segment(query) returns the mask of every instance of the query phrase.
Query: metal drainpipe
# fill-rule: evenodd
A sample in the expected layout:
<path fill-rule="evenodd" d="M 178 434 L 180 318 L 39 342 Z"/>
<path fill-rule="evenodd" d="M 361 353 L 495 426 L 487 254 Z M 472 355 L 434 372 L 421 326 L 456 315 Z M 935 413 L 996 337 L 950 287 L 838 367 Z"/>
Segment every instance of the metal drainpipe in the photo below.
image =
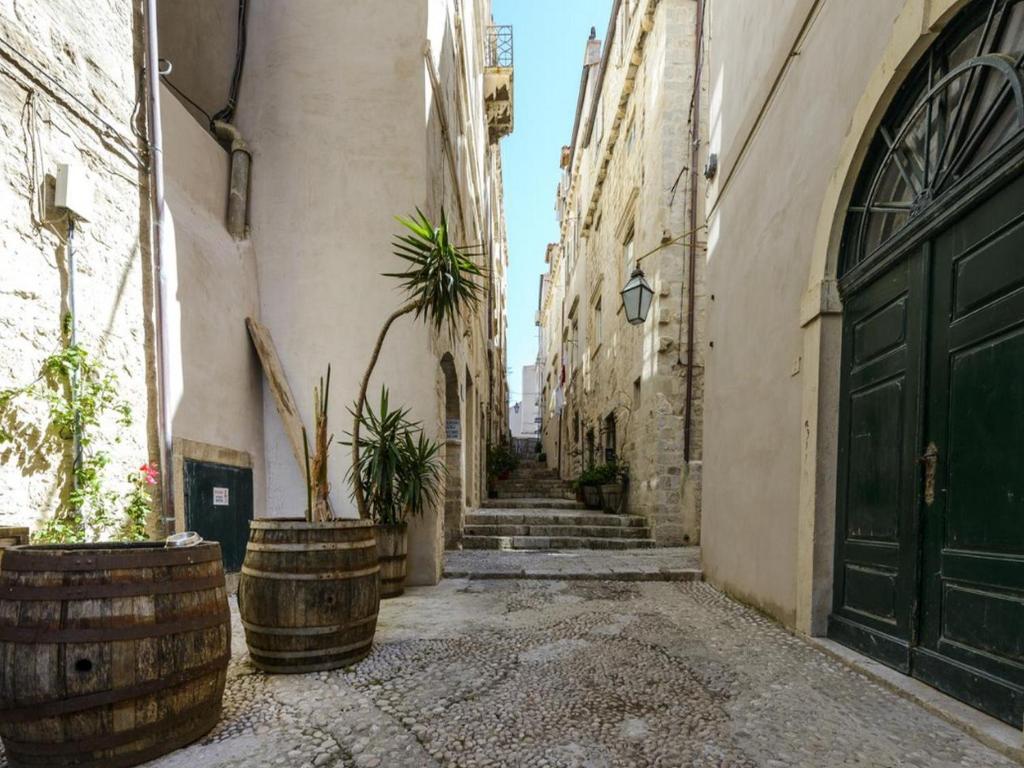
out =
<path fill-rule="evenodd" d="M 701 139 L 701 88 L 703 53 L 704 0 L 697 0 L 697 6 L 695 22 L 695 64 L 693 96 L 691 157 L 690 221 L 688 285 L 686 390 L 684 424 L 684 461 L 689 462 L 691 454 L 694 356 L 695 286 L 695 269 L 697 254 L 697 216 L 700 145 Z"/>
<path fill-rule="evenodd" d="M 219 139 L 231 142 L 231 156 L 228 207 L 227 208 L 227 229 L 235 240 L 244 240 L 246 235 L 248 196 L 251 156 L 246 143 L 235 126 L 225 121 L 215 120 L 212 125 L 215 134 Z"/>
<path fill-rule="evenodd" d="M 165 530 L 172 532 L 175 525 L 174 485 L 172 447 L 173 443 L 170 364 L 168 359 L 170 341 L 165 312 L 168 301 L 167 281 L 163 259 L 165 216 L 165 197 L 160 99 L 160 70 L 158 48 L 156 0 L 146 0 L 145 20 L 146 34 L 146 68 L 149 114 L 149 147 L 152 183 L 154 271 L 157 279 L 155 310 L 157 330 L 157 361 L 159 377 L 159 422 L 161 489 L 161 498 Z"/>

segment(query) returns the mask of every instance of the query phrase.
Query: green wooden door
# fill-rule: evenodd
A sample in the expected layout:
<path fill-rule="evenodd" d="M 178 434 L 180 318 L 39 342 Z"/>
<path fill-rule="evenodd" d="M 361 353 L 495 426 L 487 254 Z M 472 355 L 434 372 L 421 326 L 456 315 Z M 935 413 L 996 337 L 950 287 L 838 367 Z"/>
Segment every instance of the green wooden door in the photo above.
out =
<path fill-rule="evenodd" d="M 924 466 L 922 497 L 923 569 L 920 645 L 913 652 L 913 674 L 1019 727 L 1024 719 L 1024 177 L 941 233 L 934 241 L 926 399 L 925 445 L 931 445 L 934 456 Z"/>
<path fill-rule="evenodd" d="M 834 579 L 834 605 L 830 623 L 830 635 L 905 672 L 910 670 L 910 648 L 914 634 L 913 617 L 916 598 L 917 529 L 913 514 L 915 489 L 913 481 L 920 421 L 921 355 L 926 303 L 925 251 L 898 263 L 878 279 L 848 299 L 845 308 L 841 392 L 837 528 Z"/>
<path fill-rule="evenodd" d="M 220 542 L 226 572 L 235 572 L 241 569 L 249 534 L 249 524 L 253 517 L 253 494 L 252 469 L 186 459 L 184 467 L 185 519 L 187 529 L 197 532 L 206 540 Z"/>
<path fill-rule="evenodd" d="M 1018 727 L 1024 722 L 1024 180 L 1023 176 L 951 224 L 847 298 L 844 311 L 834 603 L 829 635 Z"/>

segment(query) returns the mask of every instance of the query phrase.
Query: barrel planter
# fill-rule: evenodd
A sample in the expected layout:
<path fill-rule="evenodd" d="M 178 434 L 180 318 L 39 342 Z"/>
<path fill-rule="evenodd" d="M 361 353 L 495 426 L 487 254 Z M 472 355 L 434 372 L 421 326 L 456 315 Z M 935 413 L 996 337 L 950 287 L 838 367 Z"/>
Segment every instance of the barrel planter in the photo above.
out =
<path fill-rule="evenodd" d="M 0 527 L 0 551 L 18 545 L 28 545 L 30 536 L 29 528 L 25 527 Z"/>
<path fill-rule="evenodd" d="M 618 482 L 600 485 L 600 496 L 604 511 L 608 513 L 618 513 L 620 508 L 623 494 L 622 484 Z"/>
<path fill-rule="evenodd" d="M 377 543 L 377 548 L 381 571 L 381 599 L 393 598 L 403 594 L 407 570 L 407 522 L 388 525 L 378 525 L 376 529 Z"/>
<path fill-rule="evenodd" d="M 322 522 L 278 518 L 253 520 L 238 588 L 239 609 L 251 660 L 256 667 L 272 673 L 300 673 L 333 669 L 355 663 L 370 653 L 378 615 L 380 574 L 373 522 L 360 520 L 341 520 Z"/>
<path fill-rule="evenodd" d="M 602 498 L 600 486 L 589 485 L 585 485 L 581 487 L 583 504 L 589 509 L 597 510 L 602 508 Z"/>
<path fill-rule="evenodd" d="M 0 571 L 0 732 L 9 765 L 21 767 L 118 768 L 140 764 L 195 741 L 212 729 L 219 719 L 230 652 L 230 619 L 219 544 L 209 542 L 185 549 L 167 549 L 160 543 L 13 547 L 4 551 Z"/>

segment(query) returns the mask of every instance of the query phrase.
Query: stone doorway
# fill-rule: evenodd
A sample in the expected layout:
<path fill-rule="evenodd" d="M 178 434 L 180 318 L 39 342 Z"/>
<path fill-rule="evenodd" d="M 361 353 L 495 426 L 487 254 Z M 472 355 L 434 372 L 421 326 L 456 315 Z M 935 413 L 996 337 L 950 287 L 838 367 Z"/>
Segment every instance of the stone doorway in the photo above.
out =
<path fill-rule="evenodd" d="M 454 361 L 450 353 L 446 353 L 441 359 L 440 366 L 444 376 L 445 396 L 445 432 L 444 455 L 447 473 L 444 520 L 444 540 L 446 549 L 455 549 L 461 546 L 463 525 L 462 484 L 462 442 L 459 387 Z"/>

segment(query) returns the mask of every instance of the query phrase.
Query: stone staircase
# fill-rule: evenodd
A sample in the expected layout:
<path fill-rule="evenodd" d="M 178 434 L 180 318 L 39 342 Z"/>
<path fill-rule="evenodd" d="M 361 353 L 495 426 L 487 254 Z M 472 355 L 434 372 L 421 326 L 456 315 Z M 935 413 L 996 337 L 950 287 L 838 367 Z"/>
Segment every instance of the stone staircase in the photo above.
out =
<path fill-rule="evenodd" d="M 531 459 L 522 461 L 511 477 L 497 483 L 496 497 L 485 501 L 482 509 L 467 513 L 462 541 L 463 549 L 514 550 L 545 550 L 568 549 L 620 550 L 654 547 L 654 543 L 645 519 L 636 515 L 610 514 L 587 509 L 577 501 L 569 483 L 559 479 L 555 471 Z"/>

